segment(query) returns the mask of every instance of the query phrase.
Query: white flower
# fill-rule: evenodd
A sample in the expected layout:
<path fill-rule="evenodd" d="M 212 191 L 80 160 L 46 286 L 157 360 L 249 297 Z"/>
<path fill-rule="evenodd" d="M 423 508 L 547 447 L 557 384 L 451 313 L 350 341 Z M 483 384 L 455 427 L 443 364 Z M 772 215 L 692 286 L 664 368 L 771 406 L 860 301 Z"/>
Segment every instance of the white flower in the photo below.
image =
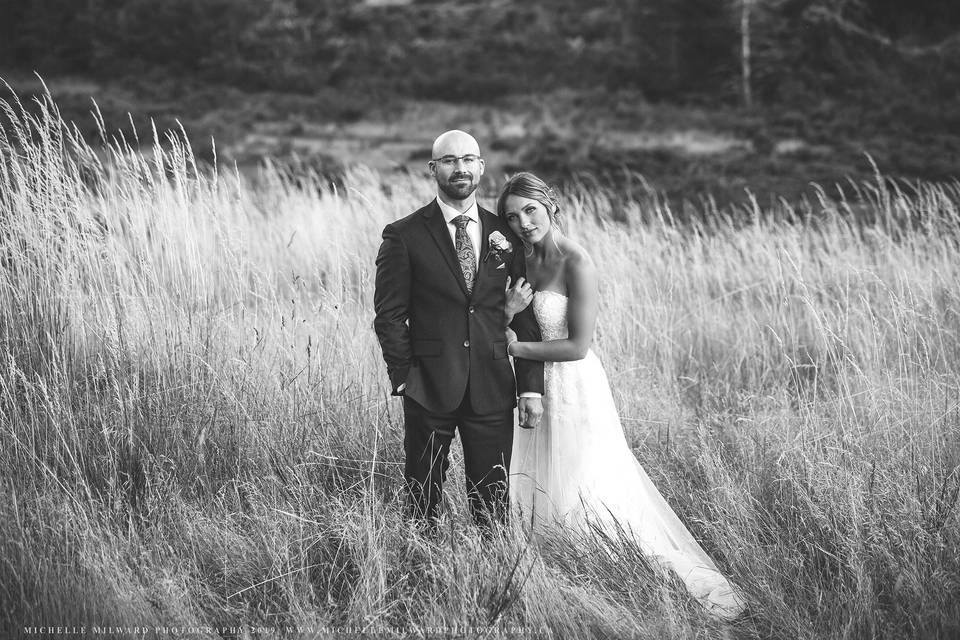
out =
<path fill-rule="evenodd" d="M 498 231 L 493 231 L 489 237 L 489 243 L 492 248 L 498 251 L 511 251 L 512 249 L 511 243 L 504 237 L 502 233 Z"/>

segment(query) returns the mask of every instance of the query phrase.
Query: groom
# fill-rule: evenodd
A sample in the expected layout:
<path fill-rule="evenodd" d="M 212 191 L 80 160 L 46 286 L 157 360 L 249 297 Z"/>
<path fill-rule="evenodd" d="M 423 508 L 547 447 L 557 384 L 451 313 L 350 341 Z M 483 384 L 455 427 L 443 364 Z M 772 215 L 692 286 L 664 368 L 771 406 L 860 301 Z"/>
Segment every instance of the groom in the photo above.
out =
<path fill-rule="evenodd" d="M 376 262 L 375 325 L 394 395 L 403 396 L 405 428 L 405 474 L 411 511 L 435 526 L 453 433 L 458 429 L 462 443 L 469 504 L 475 521 L 483 526 L 506 517 L 507 483 L 513 440 L 513 410 L 518 390 L 521 425 L 535 426 L 542 414 L 543 364 L 538 362 L 515 360 L 516 380 L 506 352 L 504 309 L 508 275 L 515 281 L 524 274 L 522 246 L 502 219 L 477 205 L 475 192 L 485 168 L 476 139 L 461 130 L 446 131 L 435 140 L 428 167 L 438 186 L 438 196 L 413 214 L 386 226 Z M 540 336 L 529 306 L 511 324 L 522 340 L 538 341 Z"/>

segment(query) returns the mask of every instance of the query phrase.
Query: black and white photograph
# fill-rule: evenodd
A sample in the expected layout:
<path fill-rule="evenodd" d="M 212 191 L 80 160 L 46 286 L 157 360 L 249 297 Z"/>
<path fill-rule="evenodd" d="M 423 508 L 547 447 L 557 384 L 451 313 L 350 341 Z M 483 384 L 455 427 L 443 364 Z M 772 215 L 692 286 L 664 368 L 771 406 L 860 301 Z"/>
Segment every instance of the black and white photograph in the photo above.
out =
<path fill-rule="evenodd" d="M 0 639 L 461 639 L 946 640 L 960 636 L 960 5 L 944 0 L 0 0 Z"/>

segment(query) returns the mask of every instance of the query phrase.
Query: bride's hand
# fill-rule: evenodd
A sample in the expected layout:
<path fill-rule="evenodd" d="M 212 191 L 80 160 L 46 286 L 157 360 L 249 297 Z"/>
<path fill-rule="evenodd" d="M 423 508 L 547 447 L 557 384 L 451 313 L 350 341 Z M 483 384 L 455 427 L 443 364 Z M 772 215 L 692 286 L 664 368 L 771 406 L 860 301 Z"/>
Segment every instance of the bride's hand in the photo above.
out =
<path fill-rule="evenodd" d="M 511 322 L 515 314 L 526 308 L 531 302 L 533 295 L 533 290 L 529 283 L 521 276 L 511 287 L 511 280 L 508 275 L 506 283 L 506 299 L 504 311 L 507 323 Z"/>

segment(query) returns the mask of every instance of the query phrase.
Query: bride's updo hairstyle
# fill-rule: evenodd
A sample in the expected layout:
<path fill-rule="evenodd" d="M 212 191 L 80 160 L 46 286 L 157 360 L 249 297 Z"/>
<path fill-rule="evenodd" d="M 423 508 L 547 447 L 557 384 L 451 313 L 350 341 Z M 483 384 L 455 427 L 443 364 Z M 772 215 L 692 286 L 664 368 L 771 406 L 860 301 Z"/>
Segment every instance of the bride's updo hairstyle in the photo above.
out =
<path fill-rule="evenodd" d="M 559 200 L 554 190 L 536 175 L 528 172 L 521 172 L 511 177 L 504 185 L 498 199 L 496 211 L 498 216 L 505 219 L 505 203 L 508 196 L 514 195 L 535 200 L 542 204 L 548 212 L 551 222 L 556 229 L 562 232 L 560 213 Z"/>

